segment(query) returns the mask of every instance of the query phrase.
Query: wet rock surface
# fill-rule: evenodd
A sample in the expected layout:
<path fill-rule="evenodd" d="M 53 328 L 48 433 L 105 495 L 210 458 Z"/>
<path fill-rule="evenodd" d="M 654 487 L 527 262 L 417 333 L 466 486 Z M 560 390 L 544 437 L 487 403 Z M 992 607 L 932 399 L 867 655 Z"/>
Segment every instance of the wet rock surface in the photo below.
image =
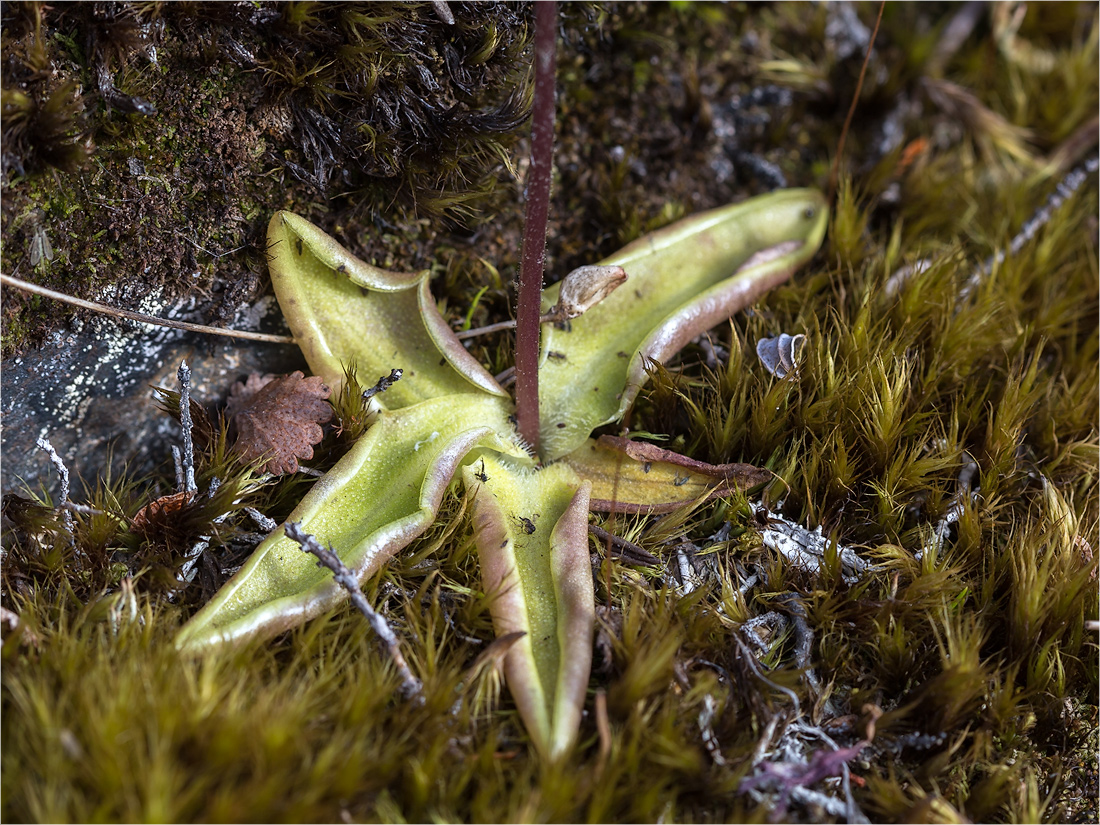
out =
<path fill-rule="evenodd" d="M 2 418 L 3 461 L 0 465 L 0 484 L 5 493 L 25 485 L 56 490 L 55 474 L 44 452 L 35 445 L 38 438 L 46 437 L 69 467 L 76 492 L 110 468 L 116 474 L 125 465 L 142 474 L 171 459 L 170 445 L 179 441 L 178 425 L 155 406 L 151 386 L 176 387 L 176 370 L 183 359 L 192 367 L 192 397 L 209 407 L 222 404 L 233 382 L 252 372 L 285 372 L 305 367 L 297 347 L 224 338 L 103 318 L 74 319 L 67 330 L 52 333 L 44 346 L 0 364 L 0 414 Z M 286 333 L 272 298 L 263 298 L 244 313 L 265 332 Z M 176 307 L 171 316 L 186 320 L 191 313 Z"/>

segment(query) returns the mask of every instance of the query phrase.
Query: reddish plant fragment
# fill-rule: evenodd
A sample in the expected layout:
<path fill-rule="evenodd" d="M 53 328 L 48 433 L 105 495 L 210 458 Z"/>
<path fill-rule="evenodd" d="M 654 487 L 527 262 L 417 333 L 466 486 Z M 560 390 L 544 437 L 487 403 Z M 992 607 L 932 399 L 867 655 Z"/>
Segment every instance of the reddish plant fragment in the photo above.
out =
<path fill-rule="evenodd" d="M 649 442 L 638 441 L 610 435 L 603 435 L 597 440 L 601 445 L 620 450 L 633 459 L 640 461 L 659 461 L 672 463 L 715 478 L 741 481 L 746 488 L 773 479 L 773 474 L 768 470 L 744 463 L 733 463 L 714 465 L 693 459 Z"/>
<path fill-rule="evenodd" d="M 300 370 L 281 377 L 251 374 L 246 382 L 238 382 L 231 391 L 227 409 L 237 433 L 237 438 L 234 449 L 246 462 L 267 457 L 264 470 L 275 475 L 299 471 L 299 459 L 313 458 L 313 445 L 321 441 L 323 434 L 322 425 L 332 418 L 332 409 L 327 400 L 331 391 L 318 376 L 305 377 Z"/>
<path fill-rule="evenodd" d="M 131 526 L 134 532 L 144 535 L 148 535 L 159 527 L 169 522 L 175 513 L 179 512 L 192 501 L 194 494 L 188 491 L 183 491 L 163 496 L 149 503 L 136 513 L 131 522 Z"/>
<path fill-rule="evenodd" d="M 564 459 L 581 477 L 591 480 L 594 486 L 591 509 L 601 512 L 649 513 L 668 512 L 695 500 L 702 491 L 707 499 L 725 495 L 740 490 L 746 490 L 774 479 L 772 471 L 746 463 L 711 464 L 693 459 L 650 443 L 603 434 L 594 444 L 595 451 L 583 452 L 579 450 Z M 682 468 L 683 475 L 678 474 L 671 487 L 665 486 L 664 492 L 651 490 L 645 482 L 652 479 L 655 484 L 667 475 L 669 467 Z M 635 485 L 615 484 L 607 496 L 609 484 L 603 483 L 599 471 L 613 468 L 617 475 L 630 477 Z M 641 473 L 636 468 L 609 464 L 606 455 L 619 453 L 642 466 Z"/>

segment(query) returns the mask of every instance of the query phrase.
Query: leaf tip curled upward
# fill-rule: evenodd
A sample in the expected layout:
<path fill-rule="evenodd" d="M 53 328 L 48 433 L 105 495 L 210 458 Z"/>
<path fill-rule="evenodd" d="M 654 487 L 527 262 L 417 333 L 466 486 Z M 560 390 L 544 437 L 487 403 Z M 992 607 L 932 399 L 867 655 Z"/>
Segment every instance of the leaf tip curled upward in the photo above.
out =
<path fill-rule="evenodd" d="M 450 394 L 488 393 L 505 399 L 507 395 L 485 368 L 463 347 L 440 314 L 428 286 L 428 272 L 395 272 L 384 270 L 360 260 L 312 223 L 289 212 L 278 212 L 269 225 L 270 272 L 275 293 L 289 325 L 313 373 L 339 394 L 343 386 L 345 365 L 353 361 L 362 369 L 383 374 L 398 368 L 417 378 L 393 388 L 379 404 L 391 410 Z"/>
<path fill-rule="evenodd" d="M 829 219 L 824 196 L 813 190 L 793 188 L 691 216 L 640 239 L 602 262 L 604 268 L 621 267 L 629 273 L 629 288 L 612 291 L 569 325 L 547 325 L 543 330 L 543 352 L 549 356 L 540 363 L 541 456 L 545 461 L 560 458 L 581 447 L 595 427 L 621 419 L 647 378 L 646 361 L 666 361 L 690 340 L 757 300 L 764 293 L 787 280 L 795 269 L 809 261 L 821 245 Z M 561 304 L 568 280 L 547 289 L 545 304 Z"/>

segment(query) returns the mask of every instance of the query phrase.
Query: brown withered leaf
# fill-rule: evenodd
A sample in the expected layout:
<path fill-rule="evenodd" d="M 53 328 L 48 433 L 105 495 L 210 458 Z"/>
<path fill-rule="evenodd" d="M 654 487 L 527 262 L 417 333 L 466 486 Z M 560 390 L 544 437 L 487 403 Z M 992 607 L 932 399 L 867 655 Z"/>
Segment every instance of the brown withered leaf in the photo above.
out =
<path fill-rule="evenodd" d="M 251 374 L 246 382 L 238 382 L 231 390 L 227 410 L 237 435 L 234 451 L 246 460 L 268 459 L 263 467 L 268 473 L 279 474 L 298 472 L 298 460 L 313 458 L 313 448 L 323 437 L 322 425 L 332 418 L 332 409 L 327 401 L 331 391 L 318 376 L 305 377 L 300 370 L 285 376 Z"/>
<path fill-rule="evenodd" d="M 195 493 L 185 491 L 163 496 L 149 503 L 136 513 L 131 522 L 133 530 L 143 535 L 149 534 L 158 526 L 171 521 L 172 517 L 190 503 Z"/>

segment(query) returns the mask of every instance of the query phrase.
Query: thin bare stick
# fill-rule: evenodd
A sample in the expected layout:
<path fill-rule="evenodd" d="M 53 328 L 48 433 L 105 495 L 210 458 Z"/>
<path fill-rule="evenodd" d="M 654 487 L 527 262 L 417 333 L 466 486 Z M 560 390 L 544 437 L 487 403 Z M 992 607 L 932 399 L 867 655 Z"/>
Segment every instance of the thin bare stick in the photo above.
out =
<path fill-rule="evenodd" d="M 265 533 L 269 533 L 277 528 L 277 523 L 273 520 L 263 514 L 258 510 L 252 507 L 247 507 L 243 509 Z"/>
<path fill-rule="evenodd" d="M 610 556 L 634 565 L 656 567 L 660 565 L 661 560 L 646 551 L 638 545 L 611 533 L 596 525 L 590 523 L 587 528 L 591 534 L 596 537 L 598 541 L 607 543 Z"/>
<path fill-rule="evenodd" d="M 456 338 L 463 340 L 470 338 L 505 330 L 516 328 L 517 324 L 516 319 L 510 319 L 485 326 L 468 330 L 456 332 Z M 551 312 L 540 316 L 539 323 L 551 323 L 559 320 L 559 314 Z"/>
<path fill-rule="evenodd" d="M 481 327 L 455 333 L 457 339 L 463 340 L 495 332 L 516 328 L 516 321 L 512 319 L 507 320 Z"/>
<path fill-rule="evenodd" d="M 720 743 L 712 725 L 717 709 L 716 702 L 710 693 L 704 695 L 704 706 L 698 717 L 698 723 L 704 745 L 710 754 L 715 765 L 721 766 L 728 764 L 721 751 Z"/>
<path fill-rule="evenodd" d="M 1000 249 L 971 274 L 967 281 L 959 290 L 957 303 L 961 304 L 968 299 L 990 273 L 1008 257 L 1017 255 L 1024 247 L 1076 191 L 1086 179 L 1100 168 L 1100 161 L 1095 157 L 1091 157 L 1064 177 L 1044 204 L 1032 214 L 1009 243 L 1007 253 Z"/>
<path fill-rule="evenodd" d="M 380 377 L 374 386 L 362 392 L 361 401 L 365 403 L 378 394 L 386 391 L 395 383 L 403 377 L 403 369 L 391 369 L 390 375 Z"/>
<path fill-rule="evenodd" d="M 881 0 L 877 18 L 870 38 L 853 97 L 838 143 L 836 156 L 830 173 L 828 197 L 830 203 L 835 195 L 840 163 L 850 125 L 859 100 L 866 72 L 880 25 L 885 5 L 885 0 Z"/>
<path fill-rule="evenodd" d="M 741 659 L 757 678 L 772 688 L 786 695 L 794 707 L 793 719 L 801 716 L 801 709 L 799 700 L 793 690 L 778 684 L 764 676 L 758 665 L 754 656 L 736 632 L 732 634 L 741 654 Z"/>
<path fill-rule="evenodd" d="M 192 434 L 193 426 L 190 409 L 190 385 L 191 371 L 185 361 L 181 361 L 177 374 L 180 390 L 179 408 L 183 442 L 182 455 L 182 465 L 184 477 L 184 491 L 190 494 L 198 492 L 195 477 Z"/>
<path fill-rule="evenodd" d="M 397 638 L 384 617 L 372 608 L 360 588 L 357 578 L 343 563 L 330 546 L 326 548 L 312 535 L 304 531 L 299 523 L 289 521 L 284 528 L 286 536 L 299 544 L 302 550 L 315 556 L 318 560 L 318 565 L 331 570 L 337 583 L 347 591 L 352 602 L 364 615 L 385 646 L 402 680 L 401 692 L 406 700 L 424 701 L 421 695 L 422 684 L 412 673 L 401 652 Z"/>
<path fill-rule="evenodd" d="M 69 502 L 70 478 L 66 465 L 48 439 L 44 436 L 40 436 L 35 444 L 46 453 L 58 476 L 60 483 L 60 502 L 58 506 L 65 529 L 72 537 L 74 526 L 72 513 L 64 506 Z"/>
<path fill-rule="evenodd" d="M 283 344 L 295 344 L 293 337 L 213 327 L 168 319 L 164 319 L 85 300 L 26 282 L 8 275 L 0 274 L 0 283 L 30 293 L 39 295 L 102 314 L 152 325 L 241 339 Z"/>

